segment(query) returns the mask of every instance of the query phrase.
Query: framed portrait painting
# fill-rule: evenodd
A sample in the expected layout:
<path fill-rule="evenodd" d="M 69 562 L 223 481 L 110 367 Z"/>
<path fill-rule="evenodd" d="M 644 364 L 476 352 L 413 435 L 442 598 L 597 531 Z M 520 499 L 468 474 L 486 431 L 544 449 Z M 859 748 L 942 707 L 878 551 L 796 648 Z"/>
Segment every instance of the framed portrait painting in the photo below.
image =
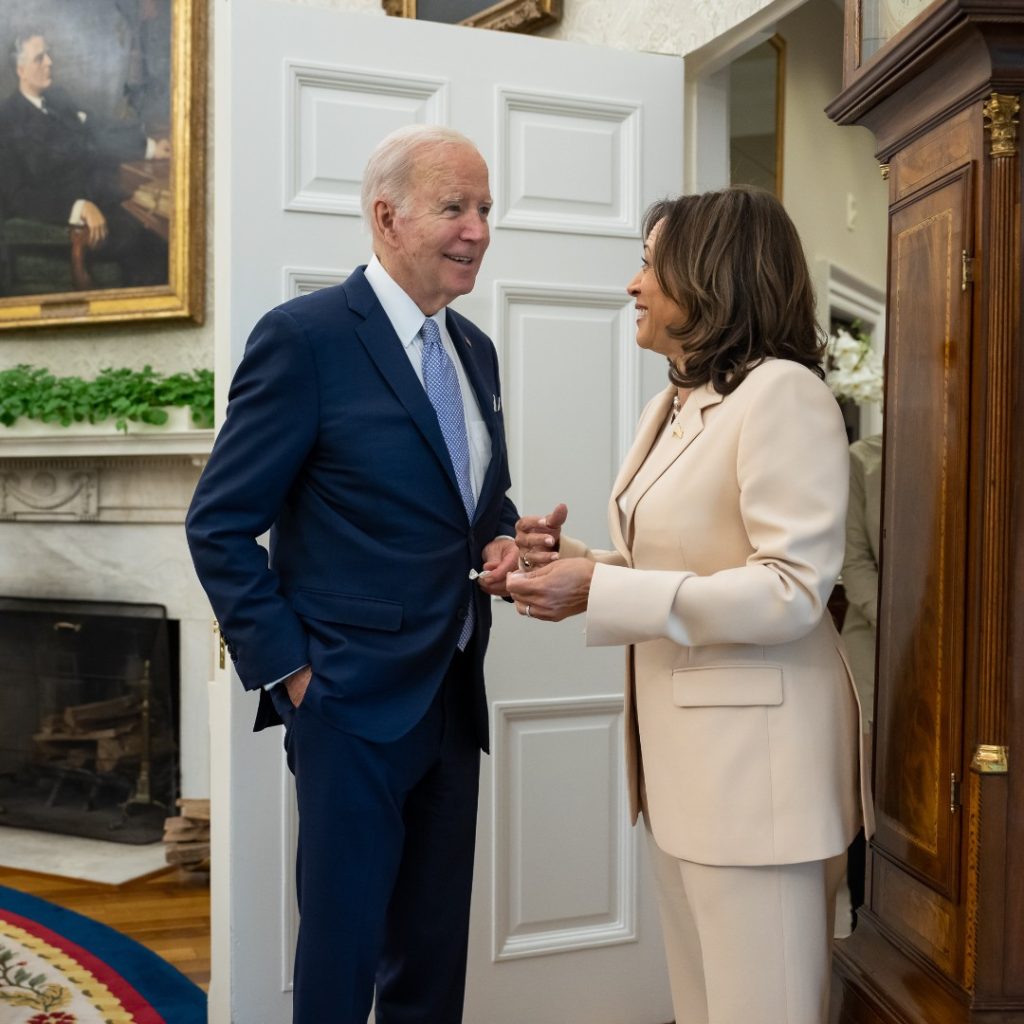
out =
<path fill-rule="evenodd" d="M 186 318 L 202 322 L 205 254 L 204 151 L 206 0 L 5 0 L 0 39 L 6 58 L 0 68 L 0 328 L 77 323 Z"/>
<path fill-rule="evenodd" d="M 562 15 L 562 0 L 462 0 L 382 0 L 386 13 L 393 16 L 514 32 L 530 32 L 559 22 Z"/>

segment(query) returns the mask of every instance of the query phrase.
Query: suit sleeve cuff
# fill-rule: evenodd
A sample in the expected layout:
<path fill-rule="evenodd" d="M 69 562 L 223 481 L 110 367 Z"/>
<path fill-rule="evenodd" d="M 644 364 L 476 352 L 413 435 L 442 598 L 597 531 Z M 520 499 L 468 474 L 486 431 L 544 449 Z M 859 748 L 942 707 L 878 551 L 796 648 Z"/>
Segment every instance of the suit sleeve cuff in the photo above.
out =
<path fill-rule="evenodd" d="M 679 644 L 687 644 L 689 639 L 683 625 L 673 614 L 674 603 L 681 584 L 694 574 L 690 572 L 643 570 L 598 563 L 593 574 L 586 617 L 586 646 L 604 646 L 633 644 L 656 639 L 668 638 Z"/>
<path fill-rule="evenodd" d="M 588 557 L 589 550 L 586 544 L 582 541 L 563 533 L 560 537 L 558 548 L 559 558 L 584 558 Z"/>

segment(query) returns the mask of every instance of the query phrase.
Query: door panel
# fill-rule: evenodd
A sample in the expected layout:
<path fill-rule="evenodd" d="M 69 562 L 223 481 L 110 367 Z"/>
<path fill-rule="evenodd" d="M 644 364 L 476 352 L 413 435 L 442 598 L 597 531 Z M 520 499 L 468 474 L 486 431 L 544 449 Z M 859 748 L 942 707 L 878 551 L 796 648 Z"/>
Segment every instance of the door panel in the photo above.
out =
<path fill-rule="evenodd" d="M 682 60 L 598 49 L 545 39 L 252 0 L 233 1 L 217 9 L 217 158 L 218 363 L 225 377 L 240 357 L 248 331 L 265 310 L 289 297 L 337 282 L 370 256 L 370 240 L 359 218 L 360 174 L 376 141 L 403 123 L 442 121 L 470 135 L 489 163 L 494 200 L 492 244 L 473 293 L 454 304 L 493 337 L 501 360 L 515 499 L 523 511 L 544 512 L 561 500 L 570 504 L 569 531 L 597 546 L 607 546 L 606 501 L 645 397 L 664 383 L 663 362 L 637 352 L 631 306 L 623 287 L 640 259 L 639 222 L 644 205 L 681 187 Z M 497 601 L 488 672 L 494 754 L 483 763 L 466 1024 L 663 1024 L 672 1014 L 646 857 L 626 818 L 622 760 L 622 651 L 585 649 L 580 619 L 553 626 L 520 619 L 509 605 Z M 291 787 L 276 735 L 245 736 L 255 702 L 225 677 L 218 707 L 230 706 L 232 738 L 215 756 L 215 791 L 226 804 L 219 863 L 231 862 L 230 878 L 214 879 L 220 942 L 214 968 L 219 1008 L 228 977 L 233 1024 L 269 1024 L 287 1019 L 295 921 L 292 864 L 296 821 Z"/>
<path fill-rule="evenodd" d="M 876 717 L 878 773 L 876 845 L 947 899 L 956 895 L 960 816 L 951 795 L 952 780 L 962 778 L 960 751 L 964 660 L 962 642 L 966 591 L 965 554 L 969 373 L 968 296 L 961 284 L 961 254 L 969 245 L 971 182 L 969 165 L 926 188 L 894 208 L 891 219 L 892 268 L 888 398 L 892 428 L 886 438 L 883 557 L 879 633 L 879 704 Z"/>

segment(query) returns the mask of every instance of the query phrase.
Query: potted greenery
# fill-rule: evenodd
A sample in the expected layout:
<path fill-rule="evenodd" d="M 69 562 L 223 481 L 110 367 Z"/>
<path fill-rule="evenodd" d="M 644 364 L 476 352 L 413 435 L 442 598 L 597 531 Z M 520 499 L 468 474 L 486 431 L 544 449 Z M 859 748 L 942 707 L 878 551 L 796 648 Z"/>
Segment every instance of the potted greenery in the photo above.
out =
<path fill-rule="evenodd" d="M 0 372 L 0 423 L 8 429 L 26 420 L 64 429 L 75 424 L 101 424 L 111 420 L 118 431 L 128 433 L 130 423 L 152 427 L 164 427 L 173 422 L 175 410 L 190 411 L 179 428 L 213 428 L 213 372 L 203 369 L 164 375 L 147 366 L 140 370 L 106 368 L 90 381 L 76 376 L 59 377 L 44 368 L 22 364 Z"/>

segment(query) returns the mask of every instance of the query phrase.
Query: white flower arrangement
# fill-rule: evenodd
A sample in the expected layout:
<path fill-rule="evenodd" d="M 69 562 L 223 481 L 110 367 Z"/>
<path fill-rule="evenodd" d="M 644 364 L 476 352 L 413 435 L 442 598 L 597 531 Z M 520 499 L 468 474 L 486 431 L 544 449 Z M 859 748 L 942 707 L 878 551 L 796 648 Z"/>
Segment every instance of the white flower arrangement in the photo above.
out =
<path fill-rule="evenodd" d="M 878 403 L 882 401 L 883 366 L 881 356 L 871 345 L 869 340 L 858 332 L 855 324 L 851 330 L 840 328 L 827 339 L 826 382 L 837 399 L 849 399 L 859 404 L 868 403 Z"/>

